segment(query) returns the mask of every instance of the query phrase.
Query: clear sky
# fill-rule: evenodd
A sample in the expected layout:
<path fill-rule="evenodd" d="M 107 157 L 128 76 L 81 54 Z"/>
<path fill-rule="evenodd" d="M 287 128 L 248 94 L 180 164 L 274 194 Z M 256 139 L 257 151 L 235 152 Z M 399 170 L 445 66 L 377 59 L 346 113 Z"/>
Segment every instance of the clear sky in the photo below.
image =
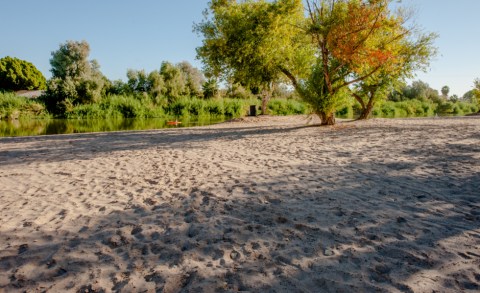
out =
<path fill-rule="evenodd" d="M 85 0 L 81 1 L 65 0 L 1 0 L 0 57 L 11 56 L 32 62 L 46 77 L 50 77 L 50 66 L 49 61 L 51 52 L 57 50 L 60 44 L 68 40 L 86 40 L 91 46 L 91 59 L 98 59 L 102 72 L 110 79 L 125 79 L 127 69 L 143 69 L 150 71 L 159 68 L 163 60 L 175 63 L 185 60 L 200 68 L 202 63 L 195 59 L 195 48 L 201 44 L 201 38 L 192 31 L 193 23 L 203 20 L 202 12 L 207 6 L 208 0 L 181 0 L 177 1 L 161 0 Z M 449 85 L 452 94 L 462 95 L 472 88 L 474 78 L 480 78 L 480 26 L 479 22 L 480 0 L 402 0 L 403 5 L 412 7 L 417 11 L 416 20 L 426 31 L 437 32 L 440 36 L 436 43 L 440 54 L 432 63 L 428 73 L 419 73 L 417 78 L 429 83 L 431 87 L 439 90 L 443 85 Z"/>

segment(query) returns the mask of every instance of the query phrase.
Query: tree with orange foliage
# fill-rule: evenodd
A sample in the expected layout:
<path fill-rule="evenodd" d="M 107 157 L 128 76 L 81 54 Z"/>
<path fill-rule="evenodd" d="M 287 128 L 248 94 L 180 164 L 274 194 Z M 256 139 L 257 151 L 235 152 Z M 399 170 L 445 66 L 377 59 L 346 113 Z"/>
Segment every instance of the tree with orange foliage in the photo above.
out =
<path fill-rule="evenodd" d="M 404 23 L 390 11 L 389 5 L 393 0 L 306 0 L 309 22 L 306 32 L 311 38 L 317 49 L 317 63 L 308 79 L 298 82 L 293 76 L 289 76 L 303 98 L 312 105 L 313 109 L 320 117 L 323 125 L 335 125 L 335 110 L 342 102 L 342 98 L 346 96 L 350 86 L 365 80 L 381 72 L 388 75 L 390 65 L 398 70 L 393 64 L 402 64 L 400 50 L 394 44 L 405 42 L 411 36 L 408 29 L 404 27 Z"/>
<path fill-rule="evenodd" d="M 386 38 L 392 40 L 383 47 L 389 52 L 390 58 L 381 58 L 384 56 L 374 56 L 382 61 L 379 65 L 375 64 L 374 67 L 379 69 L 373 74 L 355 84 L 352 90 L 352 94 L 361 106 L 362 110 L 358 119 L 368 119 L 376 103 L 387 98 L 388 93 L 401 84 L 408 78 L 412 78 L 415 71 L 421 70 L 425 71 L 429 64 L 430 59 L 437 54 L 436 48 L 432 45 L 437 35 L 433 33 L 426 34 L 422 32 L 414 27 L 406 27 L 410 14 L 400 9 L 396 14 L 390 17 L 389 25 L 382 28 L 381 34 L 374 37 L 381 38 Z M 367 66 L 354 74 L 360 76 L 371 71 L 372 67 Z"/>

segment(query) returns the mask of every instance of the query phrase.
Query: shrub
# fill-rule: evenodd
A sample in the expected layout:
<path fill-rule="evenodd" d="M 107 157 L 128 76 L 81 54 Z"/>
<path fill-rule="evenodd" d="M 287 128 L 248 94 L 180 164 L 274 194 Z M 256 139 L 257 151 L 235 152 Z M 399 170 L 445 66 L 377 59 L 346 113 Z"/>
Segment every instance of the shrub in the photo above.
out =
<path fill-rule="evenodd" d="M 351 106 L 346 106 L 342 108 L 341 109 L 336 111 L 336 116 L 342 118 L 352 118 L 353 116 L 353 107 Z"/>
<path fill-rule="evenodd" d="M 308 111 L 308 107 L 306 103 L 297 100 L 291 99 L 271 99 L 268 105 L 269 112 L 273 115 L 291 115 L 306 114 Z"/>
<path fill-rule="evenodd" d="M 16 96 L 15 94 L 11 93 L 0 93 L 0 119 L 16 119 L 20 118 L 43 117 L 48 117 L 48 113 L 46 110 L 44 105 L 34 100 L 28 98 Z"/>
<path fill-rule="evenodd" d="M 244 101 L 236 99 L 225 99 L 223 100 L 224 108 L 223 106 L 225 116 L 234 117 L 242 116 L 247 111 L 244 111 L 246 104 Z"/>
<path fill-rule="evenodd" d="M 453 103 L 449 101 L 446 101 L 440 104 L 439 105 L 437 109 L 439 114 L 452 114 L 454 110 L 454 105 Z"/>
<path fill-rule="evenodd" d="M 381 103 L 380 109 L 373 109 L 375 110 L 373 112 L 375 116 L 390 117 L 395 117 L 396 112 L 395 109 L 394 102 L 390 102 L 388 101 L 382 104 Z"/>
<path fill-rule="evenodd" d="M 223 100 L 219 99 L 210 99 L 205 101 L 205 105 L 204 110 L 206 114 L 213 116 L 219 116 L 223 115 L 224 111 Z"/>
<path fill-rule="evenodd" d="M 7 57 L 0 59 L 0 89 L 16 91 L 21 90 L 41 90 L 46 89 L 46 80 L 42 73 L 31 63 L 20 59 L 7 56 Z"/>
<path fill-rule="evenodd" d="M 81 42 L 69 41 L 59 47 L 58 51 L 52 52 L 52 58 L 49 60 L 52 67 L 52 77 L 49 81 L 47 87 L 48 104 L 52 110 L 59 111 L 58 104 L 66 99 L 70 99 L 75 104 L 84 104 L 95 103 L 100 101 L 106 89 L 104 88 L 107 84 L 106 79 L 100 71 L 100 66 L 95 60 L 89 61 L 88 57 L 90 50 L 88 43 L 84 41 Z"/>

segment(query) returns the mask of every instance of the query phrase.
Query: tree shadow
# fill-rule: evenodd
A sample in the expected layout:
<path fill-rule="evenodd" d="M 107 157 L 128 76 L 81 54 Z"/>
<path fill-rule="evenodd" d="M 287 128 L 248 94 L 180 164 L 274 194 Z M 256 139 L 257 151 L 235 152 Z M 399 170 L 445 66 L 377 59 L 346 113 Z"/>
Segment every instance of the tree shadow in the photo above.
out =
<path fill-rule="evenodd" d="M 182 128 L 173 130 L 133 131 L 60 135 L 28 137 L 0 138 L 1 143 L 0 150 L 0 161 L 5 165 L 10 165 L 49 161 L 54 162 L 79 159 L 85 160 L 101 156 L 106 153 L 129 150 L 139 150 L 155 148 L 188 149 L 197 147 L 202 148 L 201 144 L 213 140 L 229 140 L 234 141 L 249 137 L 286 133 L 300 129 L 312 127 L 313 125 L 285 126 L 266 127 L 202 128 Z M 24 143 L 21 148 L 17 147 L 18 143 Z"/>
<path fill-rule="evenodd" d="M 101 208 L 94 218 L 77 218 L 76 229 L 49 231 L 48 227 L 25 223 L 21 229 L 2 229 L 1 242 L 8 245 L 0 254 L 1 280 L 9 280 L 1 288 L 7 291 L 61 291 L 92 292 L 155 290 L 159 292 L 243 291 L 262 292 L 356 292 L 391 291 L 414 292 L 413 286 L 421 287 L 418 282 L 425 282 L 426 288 L 455 291 L 480 289 L 480 271 L 478 267 L 480 228 L 479 174 L 454 178 L 438 176 L 434 181 L 410 173 L 412 169 L 445 158 L 443 153 L 398 169 L 398 164 L 378 164 L 385 172 L 371 171 L 371 163 L 352 162 L 351 167 L 339 172 L 335 166 L 304 165 L 293 171 L 259 182 L 251 180 L 260 174 L 245 173 L 217 188 L 194 188 L 167 199 L 152 197 L 143 201 L 138 200 L 122 209 Z M 325 174 L 335 174 L 338 178 L 332 186 L 325 181 Z M 59 212 L 52 221 L 64 221 L 66 212 Z M 461 155 L 448 158 L 450 162 L 465 159 Z M 293 183 L 289 178 L 301 176 L 303 181 Z M 358 176 L 358 170 L 364 170 L 366 176 Z M 322 172 L 308 172 L 322 167 Z M 462 187 L 467 181 L 470 186 Z"/>
<path fill-rule="evenodd" d="M 142 291 L 173 292 L 398 292 L 432 291 L 453 292 L 480 289 L 480 270 L 478 266 L 480 235 L 480 177 L 477 160 L 478 144 L 456 143 L 453 137 L 450 146 L 438 148 L 428 142 L 392 151 L 373 160 L 340 148 L 324 154 L 346 163 L 341 166 L 318 161 L 295 163 L 276 162 L 266 169 L 252 171 L 229 166 L 229 177 L 204 179 L 209 183 L 190 187 L 168 196 L 160 192 L 145 197 L 141 190 L 133 191 L 130 203 L 122 204 L 105 194 L 107 203 L 85 216 L 62 208 L 61 203 L 45 225 L 25 221 L 21 227 L 1 227 L 0 242 L 4 248 L 0 253 L 0 289 L 7 291 L 137 292 Z M 61 145 L 50 149 L 36 150 L 35 139 L 25 139 L 28 148 L 15 155 L 31 155 L 34 161 L 60 160 L 74 148 L 88 160 L 105 152 L 153 148 L 200 148 L 205 143 L 219 139 L 235 141 L 254 135 L 281 134 L 302 127 L 279 127 L 272 129 L 255 128 L 214 130 L 206 129 L 153 133 L 119 133 L 110 138 L 100 134 L 49 138 L 40 138 L 45 142 Z M 360 134 L 354 129 L 324 132 L 330 148 L 343 144 L 356 135 L 369 135 L 372 143 L 367 146 L 368 151 L 383 150 L 401 142 L 405 137 L 381 137 L 387 135 L 396 135 L 403 130 L 379 128 L 369 128 Z M 21 159 L 8 158 L 7 165 L 20 164 Z M 71 146 L 62 146 L 74 139 Z M 9 149 L 15 148 L 14 139 Z"/>

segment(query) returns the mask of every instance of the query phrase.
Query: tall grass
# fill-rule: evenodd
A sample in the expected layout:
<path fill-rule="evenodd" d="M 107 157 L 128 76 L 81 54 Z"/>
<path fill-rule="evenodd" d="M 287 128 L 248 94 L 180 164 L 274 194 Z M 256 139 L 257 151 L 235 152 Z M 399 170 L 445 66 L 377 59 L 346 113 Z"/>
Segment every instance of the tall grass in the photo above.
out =
<path fill-rule="evenodd" d="M 397 102 L 389 101 L 385 101 L 376 106 L 373 110 L 372 113 L 374 117 L 396 118 L 407 117 L 420 117 L 433 116 L 436 112 L 437 104 L 429 101 L 408 100 L 406 101 Z"/>
<path fill-rule="evenodd" d="M 439 105 L 438 110 L 439 114 L 450 115 L 463 115 L 478 112 L 479 109 L 477 105 L 473 103 L 466 102 L 460 101 L 455 102 L 449 101 L 445 101 L 447 102 L 444 102 Z"/>
<path fill-rule="evenodd" d="M 153 98 L 147 95 L 108 95 L 96 103 L 75 105 L 67 100 L 62 103 L 64 110 L 60 117 L 71 119 L 109 119 L 132 118 L 169 118 L 176 117 L 184 119 L 188 117 L 239 117 L 248 115 L 250 105 L 260 106 L 261 102 L 258 98 L 241 99 L 231 98 L 201 99 L 193 97 L 182 97 L 170 103 L 164 98 L 160 97 Z M 474 104 L 465 102 L 453 102 L 449 101 L 437 104 L 430 101 L 409 100 L 399 102 L 385 101 L 375 106 L 372 114 L 376 117 L 411 117 L 432 116 L 436 114 L 447 115 L 463 115 L 479 111 L 478 106 Z M 0 119 L 41 118 L 53 117 L 47 111 L 43 99 L 36 100 L 17 96 L 13 93 L 0 93 Z M 311 113 L 311 108 L 304 102 L 296 99 L 274 98 L 268 104 L 269 115 L 288 115 L 307 114 Z M 352 102 L 337 110 L 336 115 L 342 118 L 353 118 L 359 114 L 359 103 Z"/>
<path fill-rule="evenodd" d="M 220 99 L 207 99 L 207 100 L 195 98 L 183 97 L 167 105 L 164 110 L 167 115 L 176 117 L 181 116 L 216 116 L 239 117 L 247 114 L 249 105 L 259 103 L 251 98 L 247 100 L 226 98 Z"/>
<path fill-rule="evenodd" d="M 269 102 L 268 107 L 270 114 L 275 115 L 291 115 L 306 114 L 311 112 L 310 107 L 305 103 L 301 101 L 293 99 L 273 99 Z"/>
<path fill-rule="evenodd" d="M 30 118 L 35 118 L 33 117 L 44 118 L 49 117 L 44 105 L 33 99 L 28 99 L 30 98 L 16 96 L 14 93 L 4 93 L 0 92 L 0 119 L 6 119 L 13 120 L 11 119 Z"/>
<path fill-rule="evenodd" d="M 120 118 L 153 118 L 176 117 L 190 117 L 188 116 L 201 117 L 217 116 L 238 117 L 243 116 L 247 114 L 249 105 L 258 102 L 254 100 L 246 100 L 225 98 L 223 99 L 203 99 L 187 97 L 182 97 L 170 103 L 159 103 L 147 97 L 131 95 L 113 95 L 104 98 L 97 104 L 73 105 L 69 107 L 67 106 L 64 114 L 65 118 L 74 119 L 94 118 L 95 119 Z"/>
<path fill-rule="evenodd" d="M 83 119 L 88 118 L 92 119 L 123 118 L 159 118 L 165 116 L 162 106 L 156 105 L 147 97 L 128 95 L 112 95 L 103 98 L 99 103 L 91 104 L 76 105 L 70 108 L 68 106 L 65 112 L 65 117 L 71 119 Z"/>
<path fill-rule="evenodd" d="M 478 111 L 478 107 L 474 104 L 461 101 L 453 102 L 449 101 L 438 104 L 430 101 L 410 100 L 398 102 L 386 101 L 374 108 L 373 115 L 377 117 L 397 118 L 406 117 L 423 117 L 432 116 L 436 114 L 443 115 L 463 115 L 473 113 Z"/>

